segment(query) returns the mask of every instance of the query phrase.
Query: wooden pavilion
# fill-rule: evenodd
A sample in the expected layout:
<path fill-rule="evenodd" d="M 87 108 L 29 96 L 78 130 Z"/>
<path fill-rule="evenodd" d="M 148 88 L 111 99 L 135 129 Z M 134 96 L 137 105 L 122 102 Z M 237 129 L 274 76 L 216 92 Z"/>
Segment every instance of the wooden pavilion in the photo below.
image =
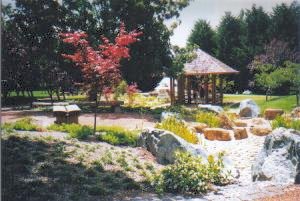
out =
<path fill-rule="evenodd" d="M 223 104 L 223 76 L 229 74 L 235 74 L 240 73 L 222 62 L 198 48 L 196 52 L 197 55 L 195 59 L 189 63 L 185 64 L 182 75 L 177 79 L 177 96 L 176 98 L 174 87 L 174 80 L 171 81 L 170 85 L 171 103 L 173 104 L 175 101 L 179 103 L 186 103 L 190 104 L 193 103 L 197 104 L 202 103 L 209 104 L 207 103 L 216 104 Z"/>

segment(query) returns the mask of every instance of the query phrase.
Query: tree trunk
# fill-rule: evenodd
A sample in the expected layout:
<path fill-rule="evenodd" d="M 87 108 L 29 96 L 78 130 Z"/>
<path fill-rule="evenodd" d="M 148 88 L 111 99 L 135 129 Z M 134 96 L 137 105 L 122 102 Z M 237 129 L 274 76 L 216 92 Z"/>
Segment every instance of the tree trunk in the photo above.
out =
<path fill-rule="evenodd" d="M 98 99 L 96 95 L 95 102 L 94 117 L 94 136 L 96 132 L 97 117 L 97 113 L 98 103 Z"/>
<path fill-rule="evenodd" d="M 48 89 L 47 91 L 49 95 L 52 105 L 53 105 L 53 94 L 51 89 Z"/>
<path fill-rule="evenodd" d="M 59 89 L 56 89 L 55 91 L 58 101 L 62 100 L 60 98 L 59 92 Z"/>
<path fill-rule="evenodd" d="M 66 91 L 62 90 L 63 99 L 65 102 L 66 99 L 65 92 Z"/>

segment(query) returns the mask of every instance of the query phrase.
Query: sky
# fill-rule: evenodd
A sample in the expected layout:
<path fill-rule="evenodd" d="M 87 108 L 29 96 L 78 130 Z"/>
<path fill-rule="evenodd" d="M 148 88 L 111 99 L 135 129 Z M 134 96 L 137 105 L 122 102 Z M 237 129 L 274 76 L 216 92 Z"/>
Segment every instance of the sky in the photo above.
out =
<path fill-rule="evenodd" d="M 262 6 L 266 12 L 271 12 L 273 7 L 277 4 L 285 3 L 290 4 L 294 0 L 192 0 L 189 6 L 183 9 L 180 13 L 179 19 L 182 23 L 175 29 L 174 34 L 170 39 L 172 45 L 177 45 L 181 47 L 185 46 L 187 39 L 193 27 L 195 22 L 199 19 L 203 19 L 209 22 L 212 27 L 215 28 L 217 27 L 222 17 L 224 16 L 225 12 L 230 12 L 234 15 L 238 15 L 241 9 L 250 9 L 254 3 L 258 6 Z M 2 0 L 3 4 L 6 4 L 12 2 L 12 0 Z M 164 22 L 169 26 L 174 20 Z"/>
<path fill-rule="evenodd" d="M 180 12 L 180 16 L 181 24 L 175 29 L 174 34 L 170 39 L 172 45 L 177 45 L 181 47 L 185 46 L 188 37 L 195 23 L 199 19 L 203 19 L 209 22 L 212 27 L 215 28 L 217 27 L 221 19 L 225 14 L 225 12 L 229 11 L 234 15 L 238 15 L 241 9 L 250 9 L 254 3 L 257 6 L 262 6 L 266 12 L 271 12 L 273 7 L 277 4 L 285 3 L 289 4 L 293 2 L 293 0 L 193 0 L 189 6 L 185 8 Z M 173 22 L 171 21 L 167 21 L 166 24 L 169 25 Z"/>

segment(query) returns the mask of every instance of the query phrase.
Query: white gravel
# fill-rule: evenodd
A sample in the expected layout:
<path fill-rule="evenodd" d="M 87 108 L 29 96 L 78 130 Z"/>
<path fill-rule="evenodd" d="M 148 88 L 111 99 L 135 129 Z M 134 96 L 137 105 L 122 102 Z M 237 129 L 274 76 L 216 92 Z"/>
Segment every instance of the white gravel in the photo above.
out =
<path fill-rule="evenodd" d="M 223 141 L 210 141 L 202 138 L 203 143 L 209 154 L 216 154 L 221 151 L 225 151 L 227 157 L 231 160 L 235 167 L 239 170 L 240 176 L 235 183 L 230 185 L 217 187 L 217 192 L 211 192 L 205 195 L 201 196 L 181 196 L 177 195 L 167 194 L 161 197 L 154 194 L 145 194 L 135 198 L 127 199 L 125 200 L 131 200 L 138 201 L 147 200 L 151 201 L 158 200 L 177 200 L 200 201 L 230 201 L 253 200 L 260 198 L 277 194 L 281 192 L 286 186 L 272 183 L 268 181 L 252 182 L 251 171 L 251 167 L 254 162 L 258 152 L 262 149 L 265 138 L 264 136 L 256 136 L 249 133 L 249 137 L 245 139 L 241 140 Z"/>

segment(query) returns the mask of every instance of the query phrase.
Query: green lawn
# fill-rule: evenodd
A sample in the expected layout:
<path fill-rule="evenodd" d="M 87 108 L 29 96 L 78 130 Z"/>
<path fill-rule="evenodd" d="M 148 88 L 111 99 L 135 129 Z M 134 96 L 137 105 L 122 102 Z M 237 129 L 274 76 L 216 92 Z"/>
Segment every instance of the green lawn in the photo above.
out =
<path fill-rule="evenodd" d="M 46 92 L 48 91 L 33 91 L 33 94 L 35 98 L 39 99 L 50 98 L 48 93 Z M 85 100 L 86 98 L 86 96 L 84 95 L 66 95 L 66 99 L 69 100 Z M 15 93 L 14 91 L 10 93 L 10 97 L 15 97 L 17 96 L 16 91 Z M 56 99 L 56 94 L 53 94 L 53 98 Z M 28 97 L 28 95 L 29 94 L 25 93 L 25 97 Z M 19 95 L 20 96 L 22 96 L 21 92 Z M 62 94 L 60 94 L 62 100 Z"/>
<path fill-rule="evenodd" d="M 243 100 L 247 99 L 251 99 L 255 101 L 260 107 L 263 112 L 266 108 L 276 108 L 285 110 L 286 112 L 290 112 L 295 106 L 296 108 L 296 98 L 294 95 L 286 96 L 273 96 L 269 97 L 269 101 L 265 101 L 265 96 L 263 95 L 241 95 L 225 94 L 224 97 L 224 103 L 228 105 L 227 108 L 231 108 L 231 104 L 237 103 Z"/>

